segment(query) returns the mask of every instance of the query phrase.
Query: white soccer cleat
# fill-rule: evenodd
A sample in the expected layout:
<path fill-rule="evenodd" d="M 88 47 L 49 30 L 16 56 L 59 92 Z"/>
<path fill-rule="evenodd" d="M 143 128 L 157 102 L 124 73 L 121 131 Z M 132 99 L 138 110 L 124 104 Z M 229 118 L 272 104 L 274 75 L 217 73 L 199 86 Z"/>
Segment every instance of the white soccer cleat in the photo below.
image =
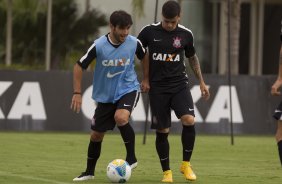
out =
<path fill-rule="evenodd" d="M 130 166 L 132 170 L 136 168 L 138 164 L 138 162 L 136 162 L 130 165 Z"/>
<path fill-rule="evenodd" d="M 74 181 L 84 181 L 94 179 L 94 176 L 92 175 L 90 175 L 85 172 L 82 172 L 84 173 L 80 173 L 82 174 L 77 177 L 72 180 Z"/>

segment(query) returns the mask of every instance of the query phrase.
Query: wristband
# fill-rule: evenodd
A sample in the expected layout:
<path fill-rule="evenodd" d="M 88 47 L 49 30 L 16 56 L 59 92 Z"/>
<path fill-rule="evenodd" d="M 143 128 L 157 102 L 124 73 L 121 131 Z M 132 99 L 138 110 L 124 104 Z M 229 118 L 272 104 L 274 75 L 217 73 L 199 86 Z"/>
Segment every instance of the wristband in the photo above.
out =
<path fill-rule="evenodd" d="M 73 95 L 77 94 L 81 95 L 81 92 L 73 92 Z"/>

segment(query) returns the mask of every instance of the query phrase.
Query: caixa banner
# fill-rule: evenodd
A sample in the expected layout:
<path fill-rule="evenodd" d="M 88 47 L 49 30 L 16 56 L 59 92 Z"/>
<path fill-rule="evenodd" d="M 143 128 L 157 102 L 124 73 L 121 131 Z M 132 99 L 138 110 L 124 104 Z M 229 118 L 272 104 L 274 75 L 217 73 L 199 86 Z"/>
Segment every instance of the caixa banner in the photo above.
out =
<path fill-rule="evenodd" d="M 80 113 L 74 113 L 70 108 L 73 89 L 72 86 L 72 73 L 55 71 L 48 72 L 22 71 L 0 71 L 0 131 L 8 130 L 15 131 L 89 131 L 96 104 L 91 98 L 92 90 L 92 72 L 84 72 L 82 86 L 82 109 Z M 232 76 L 232 82 L 230 86 L 226 76 L 212 75 L 204 75 L 206 82 L 209 86 L 211 97 L 208 101 L 202 100 L 199 86 L 196 80 L 192 76 L 190 79 L 190 87 L 194 102 L 194 108 L 197 132 L 209 134 L 230 134 L 231 121 L 233 124 L 233 130 L 235 134 L 274 134 L 276 127 L 276 121 L 271 117 L 274 110 L 282 98 L 270 96 L 270 92 L 271 84 L 275 81 L 275 76 L 262 76 L 258 77 L 244 76 Z M 149 130 L 151 117 L 150 108 L 147 94 L 141 94 L 139 101 L 131 116 L 131 122 L 136 132 L 143 132 L 146 126 Z M 172 110 L 171 114 L 172 122 L 171 132 L 180 132 L 182 126 Z"/>

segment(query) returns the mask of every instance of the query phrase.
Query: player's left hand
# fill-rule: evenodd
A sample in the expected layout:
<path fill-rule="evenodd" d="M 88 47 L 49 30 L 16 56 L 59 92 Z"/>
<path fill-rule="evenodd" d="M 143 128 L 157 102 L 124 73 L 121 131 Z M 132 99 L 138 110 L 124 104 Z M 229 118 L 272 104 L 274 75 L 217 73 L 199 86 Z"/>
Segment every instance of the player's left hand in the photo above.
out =
<path fill-rule="evenodd" d="M 206 100 L 208 100 L 210 97 L 210 93 L 208 88 L 205 83 L 201 83 L 203 84 L 200 84 L 200 88 L 202 97 Z"/>
<path fill-rule="evenodd" d="M 145 93 L 149 91 L 150 89 L 149 81 L 144 79 L 143 79 L 141 83 L 141 92 L 144 92 Z"/>

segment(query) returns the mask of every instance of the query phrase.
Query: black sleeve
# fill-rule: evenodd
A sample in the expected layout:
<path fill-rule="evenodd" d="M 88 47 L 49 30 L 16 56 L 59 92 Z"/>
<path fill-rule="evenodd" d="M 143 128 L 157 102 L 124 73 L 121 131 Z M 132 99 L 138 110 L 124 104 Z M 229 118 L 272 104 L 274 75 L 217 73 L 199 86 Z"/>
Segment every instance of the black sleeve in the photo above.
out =
<path fill-rule="evenodd" d="M 81 66 L 81 68 L 85 70 L 86 69 L 87 69 L 90 64 L 96 57 L 96 46 L 94 42 L 88 50 L 82 58 L 81 56 L 81 59 L 77 61 L 77 64 Z"/>
<path fill-rule="evenodd" d="M 135 53 L 138 59 L 141 60 L 142 60 L 146 53 L 146 50 L 143 46 L 140 40 L 138 38 L 137 41 L 137 48 Z"/>
<path fill-rule="evenodd" d="M 147 30 L 149 30 L 149 26 L 147 26 L 143 28 L 140 32 L 137 38 L 140 40 L 144 48 L 146 48 L 148 45 L 148 40 L 147 36 L 149 31 Z"/>
<path fill-rule="evenodd" d="M 188 59 L 189 58 L 195 55 L 196 51 L 194 45 L 194 41 L 193 34 L 191 32 L 187 32 L 187 45 L 185 47 L 185 55 Z"/>

